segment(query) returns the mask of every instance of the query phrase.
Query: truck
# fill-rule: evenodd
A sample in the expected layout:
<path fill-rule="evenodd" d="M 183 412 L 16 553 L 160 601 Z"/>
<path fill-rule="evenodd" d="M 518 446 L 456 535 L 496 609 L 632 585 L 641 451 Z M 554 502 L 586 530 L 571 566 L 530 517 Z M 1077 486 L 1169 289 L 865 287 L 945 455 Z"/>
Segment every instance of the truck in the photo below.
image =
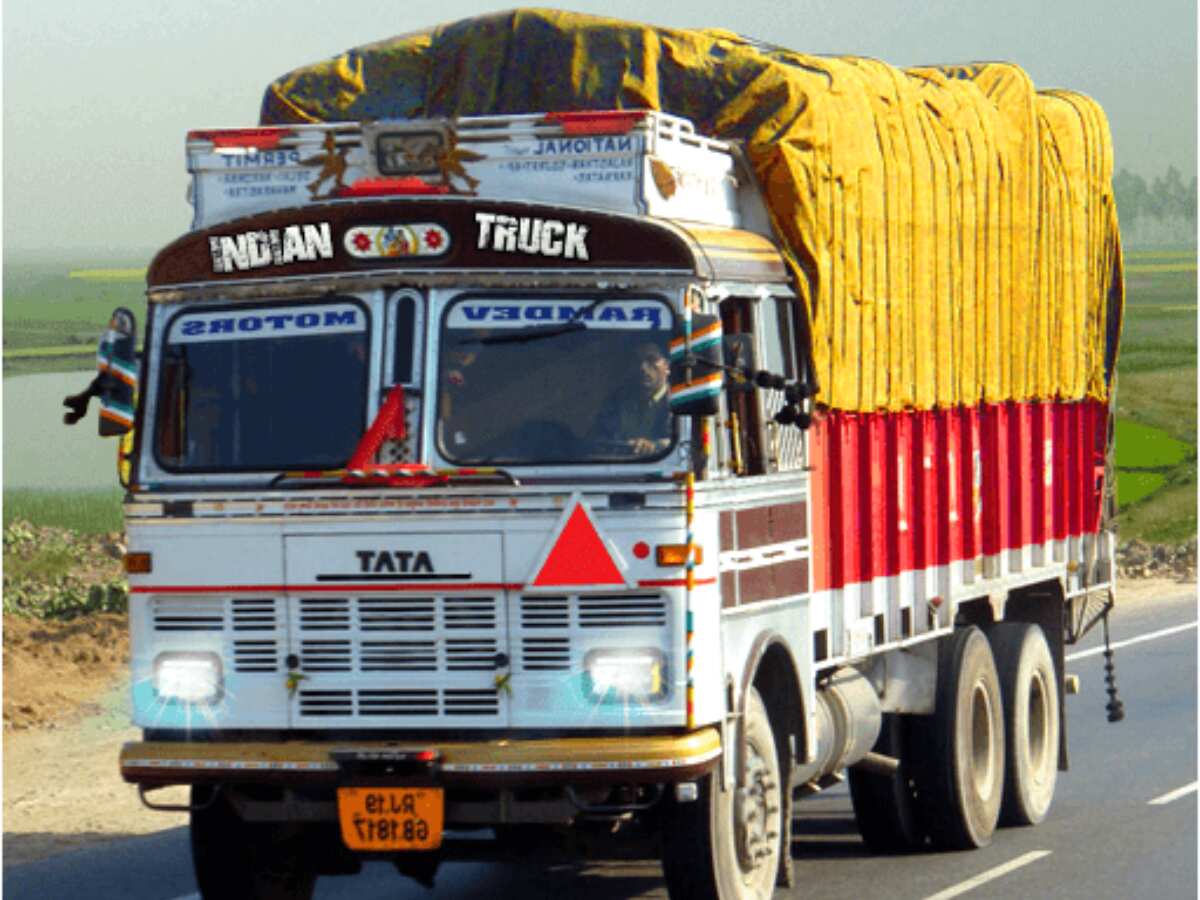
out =
<path fill-rule="evenodd" d="M 121 748 L 120 772 L 151 808 L 187 810 L 197 883 L 203 897 L 310 897 L 317 876 L 357 872 L 363 859 L 386 859 L 427 885 L 444 859 L 660 858 L 672 898 L 765 898 L 794 881 L 791 826 L 806 797 L 847 779 L 863 841 L 874 851 L 984 847 L 1000 825 L 1034 825 L 1046 818 L 1067 753 L 1064 648 L 1106 618 L 1114 602 L 1112 403 L 1123 290 L 1106 123 L 1092 100 L 1064 91 L 1037 93 L 1017 67 L 997 63 L 900 71 L 870 60 L 804 56 L 721 32 L 677 32 L 565 13 L 517 10 L 363 48 L 274 82 L 256 127 L 196 130 L 186 137 L 193 225 L 150 264 L 143 349 L 130 310 L 114 314 L 89 395 L 100 395 L 104 433 L 122 433 L 133 717 L 144 738 Z M 187 804 L 161 802 L 156 790 L 189 785 Z M 1109 656 L 1109 717 L 1122 715 Z M 404 75 L 419 63 L 424 95 Z"/>

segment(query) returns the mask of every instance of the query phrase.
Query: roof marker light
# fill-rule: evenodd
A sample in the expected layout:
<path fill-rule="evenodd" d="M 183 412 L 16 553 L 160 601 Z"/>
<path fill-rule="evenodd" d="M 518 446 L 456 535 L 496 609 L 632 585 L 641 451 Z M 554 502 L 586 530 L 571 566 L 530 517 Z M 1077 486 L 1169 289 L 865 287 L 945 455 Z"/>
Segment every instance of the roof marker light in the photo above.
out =
<path fill-rule="evenodd" d="M 565 111 L 548 113 L 545 118 L 547 124 L 559 124 L 566 135 L 625 134 L 646 117 L 647 110 L 586 110 L 584 111 Z"/>
<path fill-rule="evenodd" d="M 215 150 L 232 149 L 245 149 L 268 150 L 277 148 L 281 142 L 282 138 L 293 135 L 294 131 L 289 128 L 266 127 L 258 128 L 202 130 L 190 131 L 187 140 L 206 140 L 211 141 Z"/>

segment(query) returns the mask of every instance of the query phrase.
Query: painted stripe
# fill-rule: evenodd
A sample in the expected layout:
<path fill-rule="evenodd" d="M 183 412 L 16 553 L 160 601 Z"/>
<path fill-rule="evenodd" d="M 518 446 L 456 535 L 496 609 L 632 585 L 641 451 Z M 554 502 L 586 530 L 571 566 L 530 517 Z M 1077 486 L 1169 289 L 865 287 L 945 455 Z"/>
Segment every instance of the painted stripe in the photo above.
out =
<path fill-rule="evenodd" d="M 1148 805 L 1165 805 L 1189 794 L 1197 792 L 1200 782 L 1193 782 L 1189 784 L 1148 801 Z"/>
<path fill-rule="evenodd" d="M 1036 850 L 1025 854 L 1006 863 L 1002 864 L 935 894 L 929 896 L 924 900 L 947 900 L 957 897 L 1020 868 L 1052 854 L 1050 850 Z"/>
<path fill-rule="evenodd" d="M 1187 630 L 1197 628 L 1198 622 L 1195 621 L 1171 627 L 1110 644 L 1110 647 L 1114 650 L 1124 647 L 1172 635 Z M 1104 647 L 1100 646 L 1066 655 L 1065 660 L 1069 662 L 1097 655 L 1103 653 Z"/>
<path fill-rule="evenodd" d="M 809 549 L 807 541 L 787 541 L 774 544 L 767 544 L 749 548 L 721 552 L 718 559 L 718 571 L 737 571 L 775 564 L 807 556 Z"/>
<path fill-rule="evenodd" d="M 809 433 L 812 499 L 815 590 L 835 589 L 909 571 L 947 565 L 1096 533 L 1100 522 L 1108 409 L 1102 402 L 1012 402 L 942 410 L 861 414 L 833 411 L 816 421 Z M 739 523 L 738 544 L 745 542 Z"/>
<path fill-rule="evenodd" d="M 333 592 L 342 593 L 349 591 L 361 592 L 440 591 L 521 590 L 525 588 L 525 584 L 485 583 L 470 583 L 418 584 L 397 583 L 393 584 L 355 584 L 285 585 L 281 584 L 243 585 L 130 585 L 130 593 L 162 593 L 199 594 L 234 593 L 270 593 L 274 594 L 293 593 Z"/>
<path fill-rule="evenodd" d="M 131 585 L 129 591 L 135 594 L 169 593 L 188 594 L 262 593 L 282 594 L 287 593 L 342 592 L 463 591 L 475 591 L 490 590 L 518 591 L 526 589 L 527 585 L 520 583 L 461 583 L 429 584 L 390 583 L 386 584 L 286 585 L 280 584 L 248 585 Z M 645 579 L 637 581 L 637 587 L 687 587 L 687 578 Z M 716 576 L 695 579 L 695 586 L 711 585 L 716 583 Z"/>
<path fill-rule="evenodd" d="M 639 580 L 637 583 L 638 587 L 687 587 L 687 578 L 677 578 L 675 579 L 653 579 Z M 702 586 L 716 584 L 716 576 L 704 578 L 696 578 L 694 582 L 695 586 Z"/>

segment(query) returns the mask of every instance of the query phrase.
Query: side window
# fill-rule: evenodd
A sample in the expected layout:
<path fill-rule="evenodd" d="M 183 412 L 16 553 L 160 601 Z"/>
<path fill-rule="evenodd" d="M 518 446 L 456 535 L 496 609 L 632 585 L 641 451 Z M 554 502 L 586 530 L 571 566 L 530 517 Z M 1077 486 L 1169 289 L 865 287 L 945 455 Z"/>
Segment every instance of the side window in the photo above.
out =
<path fill-rule="evenodd" d="M 758 306 L 763 368 L 773 373 L 780 374 L 790 381 L 796 378 L 796 370 L 793 350 L 795 345 L 792 339 L 791 302 L 772 297 L 761 300 Z"/>
<path fill-rule="evenodd" d="M 735 473 L 741 475 L 761 474 L 765 469 L 761 438 L 760 406 L 755 388 L 732 378 L 726 378 L 726 398 L 728 418 L 722 425 L 727 431 L 731 451 L 730 456 Z M 753 298 L 733 297 L 721 302 L 720 310 L 724 335 L 751 335 L 750 347 L 754 346 L 754 331 Z M 741 364 L 759 368 L 759 360 L 742 360 Z"/>
<path fill-rule="evenodd" d="M 803 324 L 799 317 L 802 311 L 793 297 L 778 298 L 770 297 L 761 301 L 758 306 L 761 344 L 765 370 L 781 375 L 789 382 L 798 381 L 802 357 L 798 356 L 798 340 L 797 329 Z M 760 392 L 761 406 L 765 423 L 764 443 L 767 460 L 767 471 L 784 471 L 803 467 L 803 439 L 798 429 L 790 425 L 779 425 L 773 418 L 787 404 L 784 391 L 766 390 Z"/>

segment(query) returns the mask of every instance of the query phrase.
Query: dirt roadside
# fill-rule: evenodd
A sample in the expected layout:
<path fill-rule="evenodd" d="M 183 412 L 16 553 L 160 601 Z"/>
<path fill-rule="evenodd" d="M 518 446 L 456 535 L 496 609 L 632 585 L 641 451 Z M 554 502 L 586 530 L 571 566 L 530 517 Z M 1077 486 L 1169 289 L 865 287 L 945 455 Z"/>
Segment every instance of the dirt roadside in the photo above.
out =
<path fill-rule="evenodd" d="M 153 812 L 142 807 L 135 788 L 122 782 L 116 767 L 121 744 L 140 739 L 140 731 L 129 726 L 129 702 L 126 676 L 128 645 L 124 616 L 102 614 L 68 622 L 42 622 L 4 616 L 3 863 L 5 867 L 48 857 L 83 846 L 186 825 L 185 814 Z M 1122 606 L 1151 602 L 1155 598 L 1195 589 L 1195 585 L 1164 578 L 1123 581 L 1118 595 Z M 183 802 L 185 795 L 180 788 L 155 794 L 160 802 Z"/>

